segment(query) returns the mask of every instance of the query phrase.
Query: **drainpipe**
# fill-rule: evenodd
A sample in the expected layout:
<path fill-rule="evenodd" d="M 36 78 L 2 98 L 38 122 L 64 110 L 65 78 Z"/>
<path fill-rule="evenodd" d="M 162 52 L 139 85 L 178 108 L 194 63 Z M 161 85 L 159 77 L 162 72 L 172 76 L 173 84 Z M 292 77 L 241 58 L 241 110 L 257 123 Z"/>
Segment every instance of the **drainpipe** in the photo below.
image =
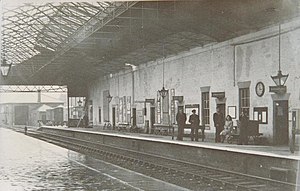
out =
<path fill-rule="evenodd" d="M 38 96 L 37 102 L 40 103 L 41 103 L 41 90 L 39 89 L 37 90 Z"/>

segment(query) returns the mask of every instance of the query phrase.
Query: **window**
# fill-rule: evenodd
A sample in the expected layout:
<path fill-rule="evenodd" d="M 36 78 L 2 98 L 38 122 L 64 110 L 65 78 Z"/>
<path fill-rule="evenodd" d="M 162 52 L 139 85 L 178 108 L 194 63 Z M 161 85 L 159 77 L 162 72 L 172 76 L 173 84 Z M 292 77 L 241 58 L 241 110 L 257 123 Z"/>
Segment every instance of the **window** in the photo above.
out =
<path fill-rule="evenodd" d="M 242 111 L 246 111 L 247 116 L 249 116 L 250 100 L 250 92 L 249 88 L 240 88 L 239 91 L 239 113 L 240 115 Z"/>
<path fill-rule="evenodd" d="M 209 92 L 203 92 L 202 95 L 202 125 L 209 125 L 210 123 L 210 111 L 209 106 L 210 108 L 209 97 Z"/>
<path fill-rule="evenodd" d="M 101 107 L 99 107 L 99 112 L 98 110 L 99 114 L 98 112 L 99 119 L 99 123 L 101 123 Z"/>

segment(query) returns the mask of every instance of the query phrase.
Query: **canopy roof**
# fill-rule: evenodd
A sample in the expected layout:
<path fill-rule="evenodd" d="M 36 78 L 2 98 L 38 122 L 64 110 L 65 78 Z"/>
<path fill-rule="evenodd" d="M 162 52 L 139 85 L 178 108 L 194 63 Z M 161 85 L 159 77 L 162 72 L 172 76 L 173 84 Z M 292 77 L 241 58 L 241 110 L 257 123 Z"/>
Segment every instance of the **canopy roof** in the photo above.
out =
<path fill-rule="evenodd" d="M 72 2 L 37 4 L 25 4 L 15 7 L 3 7 L 3 13 L 1 31 L 1 61 L 5 60 L 12 65 L 9 76 L 1 80 L 0 84 L 31 85 L 67 85 L 71 87 L 85 87 L 90 81 L 102 76 L 117 72 L 125 68 L 125 63 L 136 65 L 191 49 L 213 43 L 217 43 L 259 30 L 299 16 L 299 1 L 293 0 L 263 0 L 223 0 L 201 0 L 199 1 L 148 1 L 126 2 L 122 1 L 112 2 Z"/>
<path fill-rule="evenodd" d="M 46 110 L 51 109 L 53 109 L 53 107 L 43 104 L 43 105 L 38 108 L 37 111 L 40 112 L 46 112 Z"/>

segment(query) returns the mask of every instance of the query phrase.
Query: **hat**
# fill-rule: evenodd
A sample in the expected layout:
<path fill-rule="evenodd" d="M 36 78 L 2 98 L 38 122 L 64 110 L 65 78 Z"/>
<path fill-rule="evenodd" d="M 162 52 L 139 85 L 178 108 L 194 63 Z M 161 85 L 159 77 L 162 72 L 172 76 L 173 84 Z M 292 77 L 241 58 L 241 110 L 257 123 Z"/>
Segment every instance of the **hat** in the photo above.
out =
<path fill-rule="evenodd" d="M 192 112 L 196 112 L 195 108 L 194 110 L 193 108 Z"/>

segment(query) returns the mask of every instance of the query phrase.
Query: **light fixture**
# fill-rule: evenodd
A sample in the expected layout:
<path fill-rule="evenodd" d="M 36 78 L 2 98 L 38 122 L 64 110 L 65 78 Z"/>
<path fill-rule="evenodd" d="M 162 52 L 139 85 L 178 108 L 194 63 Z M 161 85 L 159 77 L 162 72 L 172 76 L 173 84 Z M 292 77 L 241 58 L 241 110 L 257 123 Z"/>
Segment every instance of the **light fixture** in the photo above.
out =
<path fill-rule="evenodd" d="M 284 86 L 285 82 L 286 82 L 289 75 L 290 74 L 284 75 L 282 74 L 281 70 L 279 70 L 276 76 L 271 76 L 272 79 L 277 86 Z"/>
<path fill-rule="evenodd" d="M 108 103 L 110 103 L 113 97 L 109 94 L 108 93 L 107 98 Z"/>
<path fill-rule="evenodd" d="M 129 63 L 125 63 L 125 66 L 130 66 L 132 69 L 132 71 L 136 71 L 137 70 L 137 66 Z"/>
<path fill-rule="evenodd" d="M 7 77 L 11 67 L 11 64 L 7 64 L 5 57 L 4 59 L 3 57 L 1 64 L 1 73 L 3 77 Z"/>
<path fill-rule="evenodd" d="M 162 79 L 163 83 L 163 86 L 161 90 L 159 90 L 159 92 L 160 96 L 164 99 L 167 95 L 168 94 L 168 90 L 166 88 L 165 90 L 164 83 L 164 63 L 165 65 L 164 60 L 164 44 L 163 46 L 163 72 L 162 70 L 163 76 L 162 74 L 163 80 Z"/>
<path fill-rule="evenodd" d="M 82 102 L 79 98 L 79 101 L 77 102 L 78 104 L 78 106 L 82 106 Z"/>
<path fill-rule="evenodd" d="M 159 93 L 162 98 L 166 97 L 168 92 L 168 91 L 169 90 L 165 89 L 164 85 L 160 91 L 159 89 Z"/>
<path fill-rule="evenodd" d="M 276 76 L 271 76 L 272 79 L 276 85 L 275 87 L 270 86 L 270 90 L 271 92 L 280 93 L 285 93 L 286 91 L 286 87 L 284 86 L 288 78 L 289 74 L 283 75 L 281 69 L 281 25 L 279 24 L 278 46 L 279 50 L 279 67 L 278 72 Z"/>

